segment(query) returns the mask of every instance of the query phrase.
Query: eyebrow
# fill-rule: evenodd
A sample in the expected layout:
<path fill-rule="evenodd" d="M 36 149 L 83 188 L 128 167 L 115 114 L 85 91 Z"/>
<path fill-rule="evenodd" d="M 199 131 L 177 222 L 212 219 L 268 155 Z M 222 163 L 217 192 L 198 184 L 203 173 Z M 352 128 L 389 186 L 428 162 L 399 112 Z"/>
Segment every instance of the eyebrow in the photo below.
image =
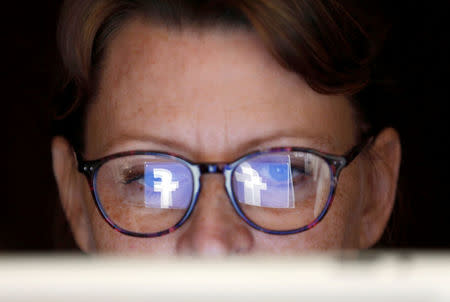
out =
<path fill-rule="evenodd" d="M 249 141 L 244 144 L 244 149 L 248 150 L 265 148 L 266 145 L 270 145 L 279 140 L 286 139 L 297 140 L 301 140 L 308 141 L 308 145 L 294 145 L 297 147 L 308 147 L 320 150 L 325 148 L 334 147 L 335 141 L 332 136 L 328 135 L 319 136 L 315 136 L 310 134 L 302 133 L 298 130 L 285 130 L 283 131 L 276 132 L 269 135 L 258 137 Z M 285 145 L 284 147 L 294 147 L 295 146 Z M 282 147 L 284 146 L 273 146 L 276 147 Z"/>
<path fill-rule="evenodd" d="M 148 134 L 143 135 L 135 134 L 124 133 L 120 133 L 119 135 L 110 140 L 104 145 L 103 149 L 107 152 L 112 149 L 114 150 L 114 147 L 122 145 L 127 142 L 138 142 L 147 143 L 151 142 L 151 143 L 159 146 L 169 150 L 187 150 L 189 154 L 192 150 L 186 145 L 174 140 L 168 139 L 164 137 L 156 136 Z"/>
<path fill-rule="evenodd" d="M 315 136 L 302 133 L 298 130 L 284 130 L 254 138 L 239 145 L 233 151 L 242 155 L 251 152 L 268 148 L 277 147 L 306 147 L 315 149 L 319 151 L 329 152 L 330 148 L 334 150 L 335 144 L 335 140 L 331 135 Z M 116 147 L 129 142 L 151 143 L 157 145 L 156 148 L 162 148 L 162 151 L 173 151 L 176 153 L 182 151 L 180 155 L 186 155 L 195 156 L 198 152 L 187 145 L 174 140 L 159 136 L 148 134 L 142 135 L 125 133 L 121 133 L 113 139 L 109 141 L 104 145 L 103 150 L 108 153 Z M 285 140 L 303 140 L 308 142 L 308 145 L 289 144 L 278 145 L 274 145 L 275 141 Z M 115 151 L 111 153 L 118 153 Z"/>

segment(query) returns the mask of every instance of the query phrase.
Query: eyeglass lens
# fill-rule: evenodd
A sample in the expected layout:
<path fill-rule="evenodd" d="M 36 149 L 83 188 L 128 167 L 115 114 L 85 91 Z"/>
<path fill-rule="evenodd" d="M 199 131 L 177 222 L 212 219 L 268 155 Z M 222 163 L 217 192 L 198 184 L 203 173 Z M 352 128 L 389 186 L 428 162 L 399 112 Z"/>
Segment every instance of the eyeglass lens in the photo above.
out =
<path fill-rule="evenodd" d="M 331 182 L 329 165 L 321 158 L 312 154 L 301 152 L 281 152 L 259 155 L 239 164 L 232 175 L 232 184 L 234 195 L 238 205 L 246 216 L 256 224 L 266 229 L 277 231 L 284 231 L 298 229 L 311 223 L 319 216 L 324 209 L 330 192 Z"/>
<path fill-rule="evenodd" d="M 174 159 L 150 155 L 136 155 L 114 159 L 107 162 L 98 170 L 96 181 L 97 198 L 108 217 L 118 226 L 125 230 L 138 233 L 156 233 L 167 229 L 175 225 L 184 215 L 191 201 L 193 193 L 193 177 L 190 170 L 185 164 Z"/>
<path fill-rule="evenodd" d="M 237 205 L 248 219 L 263 228 L 276 231 L 291 230 L 303 227 L 314 221 L 324 211 L 331 187 L 330 166 L 320 157 L 308 152 L 287 152 L 264 153 L 248 158 L 237 165 L 231 176 L 231 184 L 233 195 Z M 113 159 L 102 165 L 97 172 L 94 184 L 97 199 L 104 212 L 115 225 L 127 231 L 138 233 L 155 233 L 171 228 L 183 218 L 193 199 L 194 191 L 194 179 L 190 169 L 182 160 L 155 155 L 134 155 Z"/>

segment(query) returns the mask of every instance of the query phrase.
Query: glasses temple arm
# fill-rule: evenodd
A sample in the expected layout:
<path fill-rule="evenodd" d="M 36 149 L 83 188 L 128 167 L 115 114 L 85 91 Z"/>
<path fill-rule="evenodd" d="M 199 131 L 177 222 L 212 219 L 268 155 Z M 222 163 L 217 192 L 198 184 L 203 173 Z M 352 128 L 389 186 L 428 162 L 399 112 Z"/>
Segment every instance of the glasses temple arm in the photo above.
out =
<path fill-rule="evenodd" d="M 366 147 L 374 142 L 376 136 L 374 135 L 366 135 L 363 139 L 363 141 L 359 144 L 354 147 L 344 155 L 347 164 L 350 164 Z"/>

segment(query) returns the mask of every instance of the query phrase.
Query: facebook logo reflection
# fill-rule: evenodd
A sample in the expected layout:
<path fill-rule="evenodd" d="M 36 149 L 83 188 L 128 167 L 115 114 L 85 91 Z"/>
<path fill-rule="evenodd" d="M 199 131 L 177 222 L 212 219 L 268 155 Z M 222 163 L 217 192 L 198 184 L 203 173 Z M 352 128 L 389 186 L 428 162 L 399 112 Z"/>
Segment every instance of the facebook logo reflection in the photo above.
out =
<path fill-rule="evenodd" d="M 145 206 L 149 208 L 174 209 L 183 209 L 187 208 L 190 202 L 192 194 L 193 186 L 192 178 L 189 169 L 178 163 L 172 163 L 147 163 L 145 167 Z"/>
<path fill-rule="evenodd" d="M 154 178 L 160 178 L 162 181 L 154 181 L 154 192 L 161 192 L 160 208 L 168 208 L 173 205 L 172 198 L 172 192 L 179 188 L 179 181 L 172 181 L 173 177 L 171 172 L 169 170 L 161 168 L 153 168 L 153 174 Z"/>
<path fill-rule="evenodd" d="M 267 190 L 267 184 L 263 182 L 257 171 L 251 167 L 250 163 L 243 163 L 241 166 L 242 173 L 236 172 L 235 176 L 237 181 L 244 184 L 244 203 L 251 205 L 257 206 L 261 206 L 261 190 Z"/>
<path fill-rule="evenodd" d="M 294 208 L 294 194 L 292 182 L 291 165 L 289 155 L 280 154 L 282 155 L 272 155 L 263 157 L 259 157 L 249 162 L 242 163 L 237 169 L 234 174 L 234 190 L 238 201 L 252 206 L 275 208 Z"/>

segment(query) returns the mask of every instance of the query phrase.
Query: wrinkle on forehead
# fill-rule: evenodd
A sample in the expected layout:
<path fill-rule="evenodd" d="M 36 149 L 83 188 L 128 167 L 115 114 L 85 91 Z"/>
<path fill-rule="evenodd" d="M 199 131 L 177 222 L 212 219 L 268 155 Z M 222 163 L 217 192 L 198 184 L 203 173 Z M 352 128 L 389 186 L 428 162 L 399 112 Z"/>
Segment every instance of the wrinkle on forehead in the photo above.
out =
<path fill-rule="evenodd" d="M 195 30 L 172 31 L 135 20 L 122 28 L 109 46 L 100 83 L 100 92 L 88 115 L 88 122 L 92 125 L 88 139 L 92 148 L 97 148 L 94 153 L 101 154 L 108 143 L 118 136 L 141 136 L 146 133 L 172 140 L 196 152 L 198 158 L 209 158 L 213 155 L 215 161 L 237 151 L 240 146 L 256 137 L 261 137 L 285 129 L 298 129 L 298 133 L 302 133 L 311 137 L 317 136 L 340 137 L 343 133 L 352 131 L 353 119 L 348 101 L 342 97 L 318 95 L 295 74 L 287 71 L 276 62 L 252 33 L 243 30 L 239 31 Z M 343 140 L 343 147 L 350 143 Z"/>

